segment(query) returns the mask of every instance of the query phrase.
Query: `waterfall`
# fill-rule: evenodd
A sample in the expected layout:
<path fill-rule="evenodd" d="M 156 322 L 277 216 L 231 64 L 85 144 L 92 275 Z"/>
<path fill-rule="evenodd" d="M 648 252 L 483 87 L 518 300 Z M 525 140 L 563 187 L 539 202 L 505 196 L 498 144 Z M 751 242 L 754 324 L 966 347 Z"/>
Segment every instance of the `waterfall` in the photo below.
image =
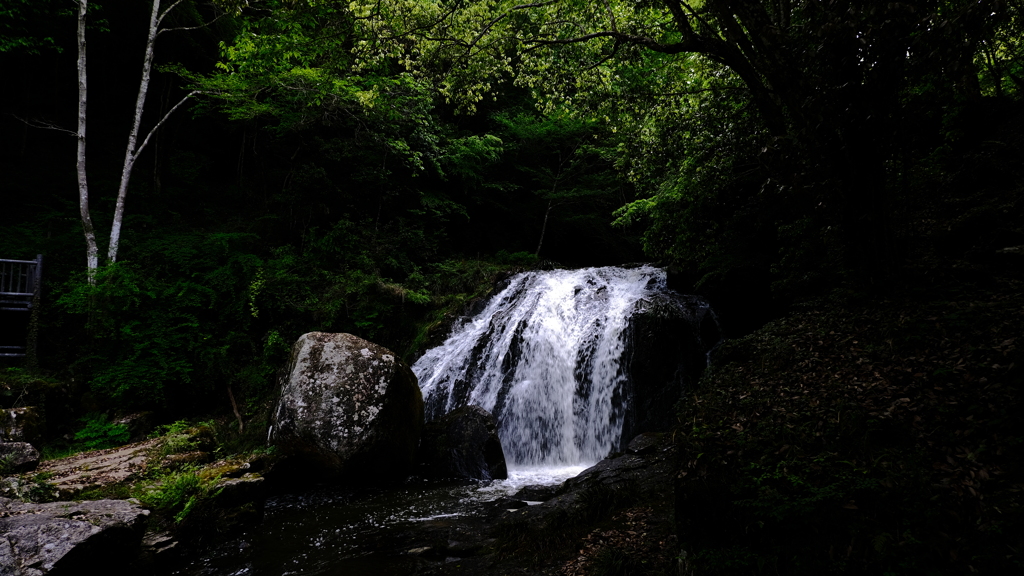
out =
<path fill-rule="evenodd" d="M 623 364 L 628 319 L 642 300 L 665 290 L 666 272 L 647 265 L 629 268 L 610 267 L 528 272 L 513 276 L 476 316 L 464 320 L 441 346 L 431 349 L 413 365 L 425 400 L 427 421 L 433 420 L 462 405 L 476 404 L 492 412 L 497 419 L 501 441 L 510 467 L 555 466 L 596 462 L 618 447 L 629 397 L 625 387 L 628 375 Z"/>

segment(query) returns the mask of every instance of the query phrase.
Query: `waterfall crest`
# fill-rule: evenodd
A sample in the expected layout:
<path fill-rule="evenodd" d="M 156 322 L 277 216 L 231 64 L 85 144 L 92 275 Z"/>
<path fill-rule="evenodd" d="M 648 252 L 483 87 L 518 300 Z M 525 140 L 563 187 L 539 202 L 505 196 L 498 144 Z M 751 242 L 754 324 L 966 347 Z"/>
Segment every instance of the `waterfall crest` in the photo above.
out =
<path fill-rule="evenodd" d="M 667 290 L 665 271 L 646 265 L 632 268 L 607 267 L 582 269 L 526 272 L 512 277 L 504 288 L 490 299 L 483 311 L 456 327 L 444 344 L 430 350 L 413 365 L 424 396 L 428 422 L 466 404 L 476 404 L 492 412 L 499 423 L 499 433 L 510 467 L 571 465 L 598 461 L 618 446 L 628 397 L 624 390 L 627 377 L 622 364 L 628 318 L 642 298 Z"/>

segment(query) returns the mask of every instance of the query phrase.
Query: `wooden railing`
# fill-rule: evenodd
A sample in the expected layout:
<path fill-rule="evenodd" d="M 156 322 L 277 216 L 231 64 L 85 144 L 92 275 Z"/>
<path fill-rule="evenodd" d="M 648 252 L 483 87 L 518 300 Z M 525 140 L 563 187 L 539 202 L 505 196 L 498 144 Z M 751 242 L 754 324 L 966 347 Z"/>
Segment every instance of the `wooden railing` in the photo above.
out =
<path fill-rule="evenodd" d="M 41 285 L 42 263 L 42 255 L 38 255 L 35 260 L 20 260 L 0 259 L 0 315 L 23 313 L 31 313 L 39 301 L 39 292 Z M 26 353 L 26 346 L 1 345 L 0 350 L 0 357 L 24 357 Z"/>

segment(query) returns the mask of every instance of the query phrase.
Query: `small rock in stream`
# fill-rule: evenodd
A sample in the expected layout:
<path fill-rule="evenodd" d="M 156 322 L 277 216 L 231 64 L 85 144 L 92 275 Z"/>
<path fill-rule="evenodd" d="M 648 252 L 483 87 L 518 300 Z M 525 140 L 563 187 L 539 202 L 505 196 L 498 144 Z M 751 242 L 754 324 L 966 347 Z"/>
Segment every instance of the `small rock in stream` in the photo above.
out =
<path fill-rule="evenodd" d="M 543 502 L 555 497 L 560 485 L 526 485 L 512 496 L 516 499 L 531 502 Z"/>

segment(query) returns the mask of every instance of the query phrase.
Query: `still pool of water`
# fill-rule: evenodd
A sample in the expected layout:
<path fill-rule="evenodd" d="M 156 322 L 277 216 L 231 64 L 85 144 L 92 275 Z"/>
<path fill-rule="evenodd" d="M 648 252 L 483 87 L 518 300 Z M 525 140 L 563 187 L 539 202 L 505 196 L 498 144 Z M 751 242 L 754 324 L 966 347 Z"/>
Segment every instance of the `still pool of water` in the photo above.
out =
<path fill-rule="evenodd" d="M 510 479 L 478 484 L 448 484 L 411 481 L 397 487 L 356 491 L 331 487 L 317 487 L 304 492 L 273 497 L 267 501 L 264 520 L 258 527 L 174 572 L 177 576 L 307 576 L 378 575 L 401 576 L 415 573 L 422 560 L 404 553 L 416 540 L 417 533 L 429 525 L 453 519 L 466 519 L 483 514 L 484 503 L 515 494 L 522 486 L 558 484 L 582 471 L 586 465 L 510 470 Z"/>

